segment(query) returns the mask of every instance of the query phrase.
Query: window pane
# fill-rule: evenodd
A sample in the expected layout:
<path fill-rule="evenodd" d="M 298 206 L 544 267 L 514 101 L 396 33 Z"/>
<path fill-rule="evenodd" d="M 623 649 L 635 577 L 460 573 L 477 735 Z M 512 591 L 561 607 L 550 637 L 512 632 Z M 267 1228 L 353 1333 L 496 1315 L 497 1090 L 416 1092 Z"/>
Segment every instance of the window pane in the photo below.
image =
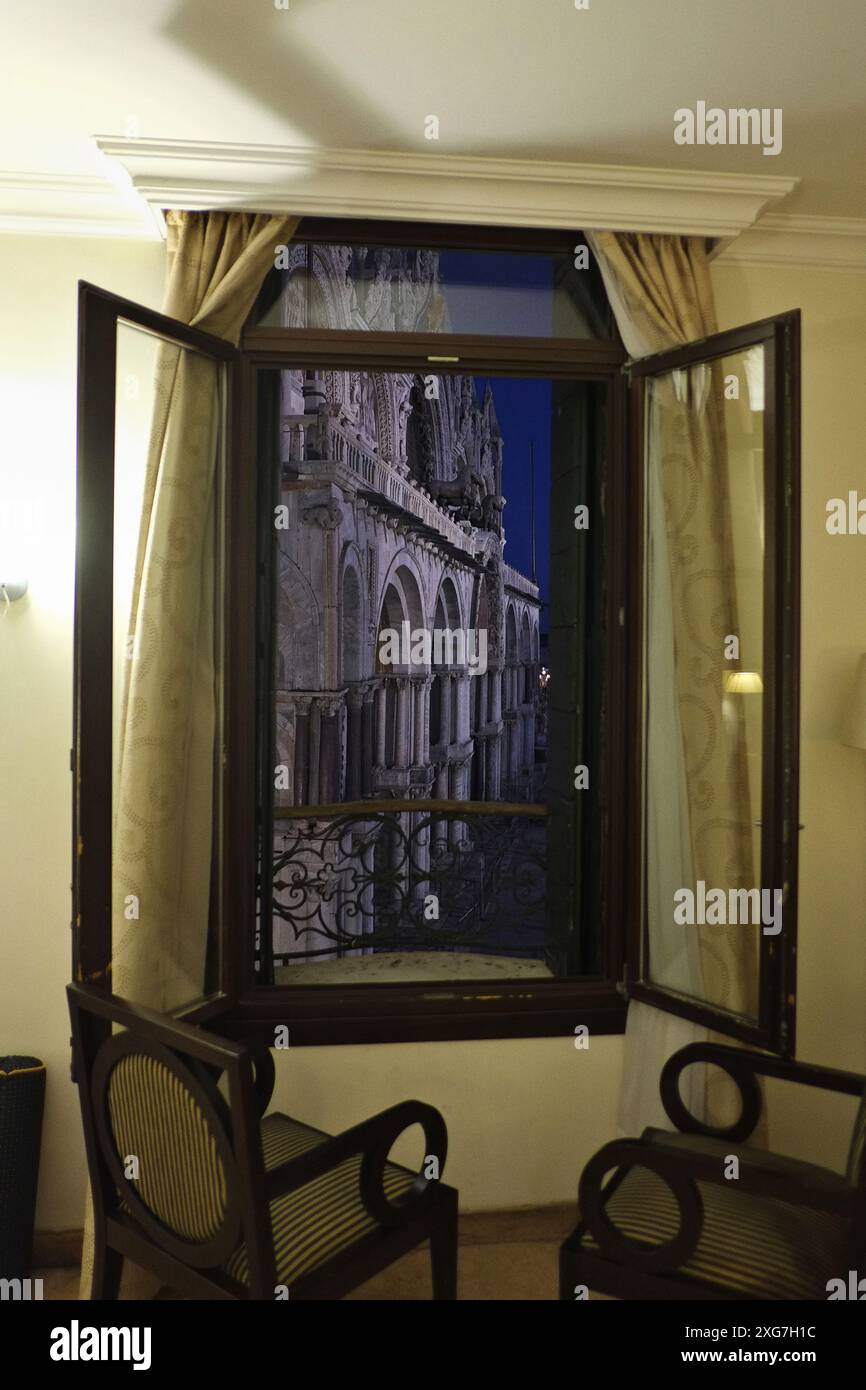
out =
<path fill-rule="evenodd" d="M 761 835 L 764 597 L 763 350 L 759 345 L 719 361 L 670 372 L 647 381 L 647 537 L 645 843 L 650 978 L 655 983 L 752 1019 L 757 1018 L 760 933 L 774 930 L 777 908 L 771 883 L 762 886 Z"/>
<path fill-rule="evenodd" d="M 603 602 L 601 513 L 594 512 L 594 532 L 575 526 L 575 507 L 593 508 L 603 468 L 601 388 L 593 384 L 528 379 L 297 370 L 261 373 L 259 465 L 262 573 L 260 695 L 262 828 L 260 974 L 279 983 L 442 978 L 512 978 L 593 972 L 600 917 L 596 898 L 599 856 L 585 853 L 600 824 L 595 799 L 599 779 L 576 791 L 574 774 L 599 730 L 603 635 L 594 625 Z M 547 762 L 548 737 L 558 749 L 555 764 Z"/>
<path fill-rule="evenodd" d="M 214 925 L 220 779 L 215 775 L 221 738 L 222 637 L 221 526 L 225 385 L 222 364 L 121 321 L 117 330 L 114 551 L 112 952 L 114 989 L 133 1001 L 167 1009 L 198 999 L 213 983 L 216 943 Z"/>
<path fill-rule="evenodd" d="M 469 334 L 571 339 L 608 338 L 611 332 L 609 312 L 600 273 L 578 233 L 573 254 L 512 253 L 297 244 L 286 248 L 286 265 L 274 273 L 262 301 L 258 323 L 271 327 Z"/>

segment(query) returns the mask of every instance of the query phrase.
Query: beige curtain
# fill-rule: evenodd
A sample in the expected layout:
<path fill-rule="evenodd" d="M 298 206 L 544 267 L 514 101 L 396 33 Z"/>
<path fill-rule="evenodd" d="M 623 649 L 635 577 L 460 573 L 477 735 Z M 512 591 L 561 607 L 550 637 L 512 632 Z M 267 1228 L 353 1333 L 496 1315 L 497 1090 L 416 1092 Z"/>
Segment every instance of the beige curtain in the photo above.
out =
<path fill-rule="evenodd" d="M 217 364 L 197 352 L 165 344 L 159 355 L 129 626 L 129 653 L 118 753 L 113 891 L 112 987 L 116 993 L 158 1009 L 174 1008 L 201 995 L 204 984 L 211 872 L 218 673 L 216 516 L 218 469 L 224 431 L 222 378 Z M 170 316 L 235 344 L 278 247 L 291 239 L 298 219 L 260 213 L 169 213 L 169 272 L 163 311 Z M 80 1296 L 88 1298 L 92 1263 L 91 1210 L 89 1201 Z M 130 1271 L 123 1296 L 146 1297 L 154 1283 L 139 1271 Z"/>
<path fill-rule="evenodd" d="M 723 728 L 724 636 L 738 631 L 720 367 L 702 367 L 655 382 L 648 412 L 648 488 L 664 521 L 649 536 L 655 628 L 650 634 L 650 696 L 658 711 L 649 741 L 648 768 L 651 779 L 647 852 L 664 902 L 649 902 L 654 979 L 737 1012 L 756 1014 L 758 967 L 754 936 L 746 929 L 725 927 L 673 927 L 672 875 L 684 887 L 702 879 L 711 886 L 754 885 L 750 802 L 744 728 Z M 591 239 L 626 348 L 634 359 L 710 335 L 718 329 L 704 239 L 673 236 L 596 232 Z M 629 1010 L 621 1125 L 629 1133 L 639 1132 L 644 1123 L 664 1123 L 657 1098 L 660 1066 L 677 1047 L 707 1034 L 645 1005 L 632 1003 Z M 703 1113 L 710 1124 L 726 1123 L 737 1113 L 736 1088 L 715 1070 L 707 1074 Z M 690 1103 L 701 1104 L 693 1073 Z"/>

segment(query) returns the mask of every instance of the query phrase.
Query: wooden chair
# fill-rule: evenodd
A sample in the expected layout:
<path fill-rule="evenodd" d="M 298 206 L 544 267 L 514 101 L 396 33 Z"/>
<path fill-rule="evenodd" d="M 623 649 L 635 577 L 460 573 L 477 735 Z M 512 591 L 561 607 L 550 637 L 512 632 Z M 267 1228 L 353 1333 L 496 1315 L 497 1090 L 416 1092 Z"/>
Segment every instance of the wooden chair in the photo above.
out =
<path fill-rule="evenodd" d="M 661 1075 L 661 1096 L 667 1115 L 680 1133 L 647 1128 L 640 1139 L 616 1140 L 604 1146 L 586 1165 L 579 1184 L 579 1222 L 560 1250 L 560 1299 L 572 1301 L 582 1287 L 626 1299 L 726 1300 L 827 1299 L 830 1279 L 847 1279 L 850 1269 L 866 1272 L 866 1077 L 713 1043 L 699 1043 L 682 1048 L 668 1060 Z M 761 1114 L 760 1074 L 861 1097 L 845 1175 L 745 1145 Z M 680 1072 L 694 1062 L 715 1063 L 730 1074 L 739 1087 L 743 1107 L 738 1121 L 727 1128 L 713 1129 L 696 1120 L 684 1106 L 679 1091 Z M 733 1177 L 732 1155 L 738 1159 L 739 1177 Z"/>
<path fill-rule="evenodd" d="M 447 1129 L 439 1111 L 417 1101 L 405 1101 L 334 1137 L 279 1113 L 264 1114 L 273 1090 L 274 1065 L 267 1049 L 254 1056 L 247 1047 L 85 986 L 68 986 L 75 1058 L 94 1207 L 95 1251 L 91 1299 L 117 1298 L 124 1256 L 151 1271 L 180 1293 L 198 1299 L 337 1299 L 423 1241 L 430 1239 L 434 1299 L 456 1298 L 457 1192 L 430 1175 L 443 1172 L 447 1147 Z M 398 1134 L 417 1123 L 425 1134 L 424 1171 L 420 1175 L 387 1160 Z"/>

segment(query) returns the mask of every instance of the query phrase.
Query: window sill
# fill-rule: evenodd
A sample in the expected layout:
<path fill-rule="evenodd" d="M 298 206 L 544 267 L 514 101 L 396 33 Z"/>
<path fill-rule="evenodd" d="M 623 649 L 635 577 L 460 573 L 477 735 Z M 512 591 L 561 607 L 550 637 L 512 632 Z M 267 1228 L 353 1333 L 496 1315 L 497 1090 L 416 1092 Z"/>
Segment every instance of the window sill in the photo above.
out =
<path fill-rule="evenodd" d="M 529 979 L 506 981 L 438 981 L 405 983 L 260 987 L 242 997 L 220 1028 L 230 1035 L 272 1043 L 276 1026 L 288 1026 L 290 1046 L 438 1041 L 524 1037 L 573 1037 L 576 1026 L 585 1025 L 593 1035 L 624 1033 L 627 1004 L 610 982 L 587 979 Z"/>

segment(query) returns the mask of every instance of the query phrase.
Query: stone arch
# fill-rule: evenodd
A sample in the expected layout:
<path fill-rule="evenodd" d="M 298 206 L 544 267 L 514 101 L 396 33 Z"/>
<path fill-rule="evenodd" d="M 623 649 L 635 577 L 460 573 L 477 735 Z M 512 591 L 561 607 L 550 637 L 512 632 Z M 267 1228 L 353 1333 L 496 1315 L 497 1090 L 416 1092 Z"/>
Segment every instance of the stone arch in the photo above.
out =
<path fill-rule="evenodd" d="M 355 547 L 348 546 L 344 555 L 340 590 L 340 612 L 339 635 L 340 648 L 339 683 L 342 685 L 363 679 L 364 673 L 364 635 L 366 629 L 364 607 L 364 589 L 359 558 Z"/>
<path fill-rule="evenodd" d="M 520 648 L 519 655 L 521 663 L 525 663 L 531 661 L 531 630 L 528 610 L 525 607 L 522 612 L 520 627 Z"/>
<path fill-rule="evenodd" d="M 401 634 L 403 622 L 408 623 L 410 634 L 416 630 L 426 628 L 421 583 L 420 578 L 408 553 L 404 551 L 394 559 L 384 582 L 377 624 L 376 653 L 376 670 L 395 674 L 400 670 L 408 671 L 407 663 L 386 667 L 382 666 L 380 659 L 381 634 L 387 629 Z"/>
<path fill-rule="evenodd" d="M 520 634 L 520 659 L 522 674 L 522 699 L 524 703 L 530 703 L 532 699 L 532 640 L 529 613 L 525 607 L 522 616 Z"/>
<path fill-rule="evenodd" d="M 289 690 L 313 690 L 322 688 L 323 683 L 320 616 L 319 605 L 312 587 L 293 560 L 282 553 L 279 557 L 276 625 L 278 642 L 276 680 L 278 688 Z"/>
<path fill-rule="evenodd" d="M 434 627 L 441 627 L 453 630 L 462 629 L 464 625 L 461 597 L 459 590 L 452 575 L 446 571 L 441 578 L 434 606 Z"/>
<path fill-rule="evenodd" d="M 345 329 L 356 327 L 351 313 L 351 288 L 346 280 L 347 248 L 332 246 L 320 246 L 308 248 L 306 244 L 296 243 L 289 246 L 285 288 L 283 296 L 283 324 L 288 327 L 300 327 L 307 324 L 307 287 L 308 254 L 311 255 L 309 294 L 310 305 L 309 326 L 330 329 Z"/>
<path fill-rule="evenodd" d="M 506 610 L 505 631 L 505 656 L 506 664 L 515 664 L 518 658 L 518 639 L 515 607 L 513 603 L 509 603 Z"/>
<path fill-rule="evenodd" d="M 424 601 L 424 582 L 415 560 L 408 549 L 402 549 L 393 558 L 383 582 L 381 592 L 383 598 L 389 584 L 393 584 L 404 600 L 404 617 L 415 627 L 426 627 L 426 609 Z"/>

